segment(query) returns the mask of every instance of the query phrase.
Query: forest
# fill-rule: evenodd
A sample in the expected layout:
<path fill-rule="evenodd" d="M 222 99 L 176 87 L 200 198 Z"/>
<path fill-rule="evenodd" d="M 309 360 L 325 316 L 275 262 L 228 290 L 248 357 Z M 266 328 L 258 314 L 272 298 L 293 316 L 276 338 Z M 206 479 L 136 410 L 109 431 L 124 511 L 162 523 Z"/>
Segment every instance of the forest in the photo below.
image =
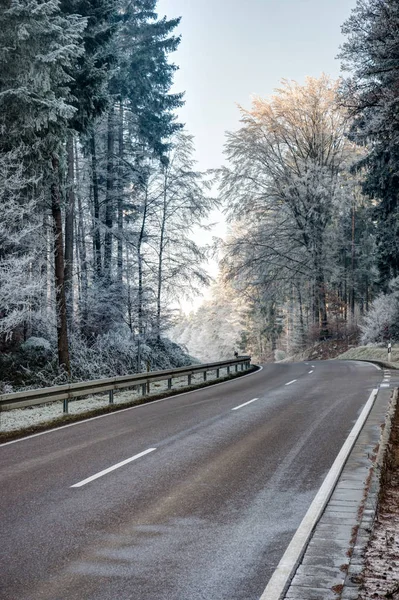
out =
<path fill-rule="evenodd" d="M 280 88 L 269 98 L 255 98 L 250 109 L 240 107 L 240 129 L 227 134 L 225 149 L 227 165 L 218 172 L 220 198 L 225 208 L 230 226 L 229 234 L 220 247 L 220 276 L 213 289 L 212 299 L 195 314 L 181 319 L 176 329 L 176 339 L 189 345 L 192 353 L 203 356 L 205 347 L 212 349 L 214 359 L 221 355 L 218 350 L 220 337 L 232 344 L 232 335 L 238 348 L 265 362 L 297 355 L 317 340 L 345 340 L 347 344 L 377 343 L 399 340 L 399 226 L 398 215 L 399 168 L 398 137 L 399 133 L 397 75 L 399 64 L 399 3 L 395 0 L 359 0 L 350 17 L 341 27 L 345 38 L 339 56 L 344 76 L 335 82 L 326 75 L 307 79 L 303 84 L 282 79 Z"/>
<path fill-rule="evenodd" d="M 198 360 L 222 359 L 238 350 L 260 360 L 278 360 L 303 349 L 314 340 L 347 338 L 373 344 L 399 338 L 398 115 L 397 71 L 399 66 L 399 2 L 391 0 L 360 0 L 341 29 L 345 37 L 339 56 L 344 74 L 337 82 L 326 75 L 299 83 L 285 79 L 270 98 L 254 98 L 251 108 L 240 107 L 240 128 L 227 134 L 225 147 L 226 165 L 205 174 L 196 170 L 194 140 L 178 118 L 185 94 L 172 92 L 180 17 L 158 17 L 156 0 L 4 0 L 0 12 L 0 387 L 9 390 L 179 366 Z M 229 225 L 229 236 L 217 245 L 220 273 L 212 285 L 212 297 L 189 317 L 175 311 L 177 299 L 190 298 L 212 282 L 205 264 L 211 250 L 198 242 L 194 232 L 206 224 L 214 207 L 223 206 Z"/>

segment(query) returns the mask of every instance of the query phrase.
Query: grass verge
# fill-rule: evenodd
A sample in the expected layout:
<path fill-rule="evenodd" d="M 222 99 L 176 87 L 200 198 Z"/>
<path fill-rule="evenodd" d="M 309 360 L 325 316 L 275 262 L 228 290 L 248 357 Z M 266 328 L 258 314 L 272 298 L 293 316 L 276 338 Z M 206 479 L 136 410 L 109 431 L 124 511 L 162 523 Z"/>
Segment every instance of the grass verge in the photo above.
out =
<path fill-rule="evenodd" d="M 391 361 L 388 362 L 388 353 L 386 347 L 368 346 L 360 346 L 352 348 L 337 357 L 340 360 L 360 360 L 374 362 L 384 367 L 399 369 L 399 345 L 392 345 L 392 352 Z"/>

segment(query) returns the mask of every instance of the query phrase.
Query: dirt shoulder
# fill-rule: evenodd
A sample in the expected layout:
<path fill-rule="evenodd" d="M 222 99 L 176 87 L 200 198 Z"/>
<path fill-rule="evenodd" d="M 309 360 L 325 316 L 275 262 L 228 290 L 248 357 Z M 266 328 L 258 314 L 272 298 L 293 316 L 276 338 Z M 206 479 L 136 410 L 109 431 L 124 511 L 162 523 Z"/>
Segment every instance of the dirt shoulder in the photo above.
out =
<path fill-rule="evenodd" d="M 398 401 L 393 419 L 391 432 L 381 472 L 380 487 L 377 512 L 372 534 L 365 553 L 365 569 L 363 575 L 362 590 L 358 600 L 399 600 L 399 403 Z"/>

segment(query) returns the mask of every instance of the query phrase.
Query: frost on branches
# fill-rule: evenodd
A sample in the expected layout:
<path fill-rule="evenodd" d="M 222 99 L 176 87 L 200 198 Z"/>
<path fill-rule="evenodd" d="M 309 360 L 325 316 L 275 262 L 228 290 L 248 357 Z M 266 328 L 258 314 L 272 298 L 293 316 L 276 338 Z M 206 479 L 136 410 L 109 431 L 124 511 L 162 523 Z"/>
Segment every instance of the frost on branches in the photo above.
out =
<path fill-rule="evenodd" d="M 361 340 L 363 344 L 372 343 L 378 343 L 390 341 L 399 341 L 399 279 L 397 278 L 389 282 L 389 292 L 381 294 L 375 298 L 368 313 L 366 315 L 361 326 L 362 336 Z"/>
<path fill-rule="evenodd" d="M 14 387 L 35 386 L 187 364 L 190 358 L 164 335 L 170 324 L 171 302 L 210 281 L 203 265 L 208 252 L 191 237 L 216 203 L 210 196 L 207 177 L 195 169 L 193 140 L 176 119 L 175 111 L 183 102 L 181 93 L 170 93 L 176 66 L 168 60 L 181 39 L 173 33 L 180 19 L 157 18 L 156 1 L 111 3 L 107 0 L 92 2 L 61 0 L 7 0 L 0 4 L 0 371 L 3 383 Z"/>

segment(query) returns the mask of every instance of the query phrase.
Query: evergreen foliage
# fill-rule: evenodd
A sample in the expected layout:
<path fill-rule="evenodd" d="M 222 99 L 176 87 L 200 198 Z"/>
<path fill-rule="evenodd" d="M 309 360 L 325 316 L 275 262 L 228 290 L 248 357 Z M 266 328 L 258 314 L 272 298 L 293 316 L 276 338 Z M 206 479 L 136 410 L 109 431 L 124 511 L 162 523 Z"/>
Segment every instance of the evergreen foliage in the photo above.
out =
<path fill-rule="evenodd" d="M 399 157 L 398 136 L 399 130 L 397 76 L 399 65 L 399 6 L 397 0 L 359 0 L 350 17 L 343 25 L 342 31 L 348 40 L 343 44 L 340 56 L 345 70 L 349 70 L 351 74 L 342 84 L 342 94 L 343 100 L 353 118 L 350 135 L 355 142 L 367 148 L 367 153 L 355 166 L 364 172 L 363 190 L 366 194 L 378 200 L 373 217 L 378 224 L 377 235 L 378 264 L 381 284 L 386 291 L 389 280 L 399 274 L 399 256 L 398 199 L 399 186 L 398 171 Z"/>
<path fill-rule="evenodd" d="M 207 178 L 194 170 L 192 138 L 182 132 L 174 111 L 183 104 L 182 95 L 170 92 L 176 66 L 168 59 L 181 40 L 172 34 L 180 19 L 157 18 L 155 0 L 6 0 L 0 7 L 0 339 L 3 378 L 16 385 L 57 383 L 69 379 L 109 376 L 148 368 L 164 368 L 188 363 L 186 354 L 162 336 L 168 324 L 170 303 L 176 294 L 175 286 L 179 281 L 186 289 L 209 280 L 202 266 L 206 251 L 193 242 L 190 232 L 206 217 L 214 202 L 206 196 Z"/>

